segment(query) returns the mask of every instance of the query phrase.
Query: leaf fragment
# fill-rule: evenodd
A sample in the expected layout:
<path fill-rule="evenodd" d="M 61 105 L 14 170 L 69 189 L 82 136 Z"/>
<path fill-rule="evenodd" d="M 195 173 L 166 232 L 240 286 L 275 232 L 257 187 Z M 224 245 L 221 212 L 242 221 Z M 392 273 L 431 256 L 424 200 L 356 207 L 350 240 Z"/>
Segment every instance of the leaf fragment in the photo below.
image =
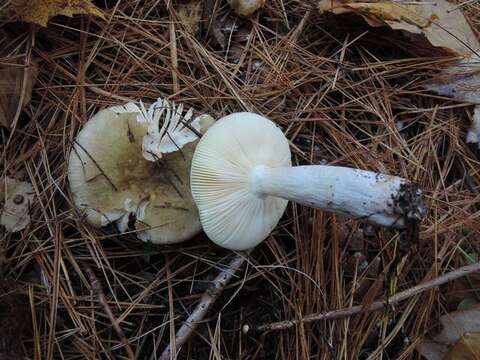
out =
<path fill-rule="evenodd" d="M 10 127 L 14 121 L 17 112 L 19 108 L 22 109 L 29 103 L 34 85 L 36 81 L 38 71 L 35 63 L 28 67 L 25 67 L 18 64 L 0 65 L 0 126 L 6 127 Z"/>
<path fill-rule="evenodd" d="M 372 2 L 342 2 L 338 0 L 320 0 L 319 5 L 320 13 L 331 13 L 336 14 L 353 13 L 362 17 L 372 27 L 388 26 L 393 29 L 402 30 L 415 34 L 423 34 L 434 47 L 442 48 L 453 55 L 469 55 L 474 51 L 480 48 L 480 43 L 467 21 L 459 7 L 444 0 L 436 0 L 429 2 L 422 2 L 406 4 L 402 4 L 390 1 Z"/>
<path fill-rule="evenodd" d="M 480 58 L 473 56 L 454 63 L 448 68 L 442 71 L 440 79 L 425 84 L 425 88 L 437 94 L 454 98 L 461 101 L 470 102 L 476 104 L 474 109 L 472 123 L 468 131 L 466 139 L 467 143 L 476 143 L 480 149 L 480 145 Z"/>
<path fill-rule="evenodd" d="M 25 228 L 30 222 L 29 208 L 34 196 L 33 186 L 30 183 L 16 180 L 12 178 L 7 177 L 2 180 L 0 192 L 1 200 L 4 204 L 0 217 L 0 225 L 2 225 L 10 232 L 16 232 Z"/>
<path fill-rule="evenodd" d="M 442 331 L 431 340 L 427 339 L 422 340 L 417 346 L 417 350 L 428 360 L 469 360 L 480 359 L 480 305 L 476 305 L 467 310 L 458 310 L 442 316 L 440 319 L 442 326 Z"/>
<path fill-rule="evenodd" d="M 471 333 L 467 332 L 462 335 L 460 339 L 446 355 L 445 360 L 476 360 L 480 359 L 480 332 Z"/>
<path fill-rule="evenodd" d="M 473 120 L 471 125 L 468 131 L 466 141 L 467 139 L 467 143 L 474 143 L 478 144 L 479 149 L 480 147 L 480 105 L 477 105 L 474 110 Z"/>
<path fill-rule="evenodd" d="M 7 5 L 0 7 L 0 21 L 11 22 L 20 21 L 37 24 L 46 27 L 49 20 L 54 17 L 60 15 L 71 17 L 78 14 L 84 14 L 93 15 L 104 19 L 105 17 L 101 10 L 92 4 L 91 0 L 10 0 Z"/>
<path fill-rule="evenodd" d="M 194 35 L 200 30 L 200 22 L 202 18 L 203 6 L 203 1 L 199 0 L 189 0 L 185 1 L 182 1 L 176 4 L 175 6 L 178 17 L 180 21 L 188 32 Z"/>

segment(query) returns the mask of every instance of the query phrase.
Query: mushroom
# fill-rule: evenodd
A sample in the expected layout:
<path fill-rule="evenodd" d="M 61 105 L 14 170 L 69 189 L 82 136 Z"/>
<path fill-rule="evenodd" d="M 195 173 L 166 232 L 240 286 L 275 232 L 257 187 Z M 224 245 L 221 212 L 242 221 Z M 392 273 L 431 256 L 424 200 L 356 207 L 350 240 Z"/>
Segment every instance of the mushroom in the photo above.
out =
<path fill-rule="evenodd" d="M 421 191 L 407 180 L 399 177 L 344 167 L 316 165 L 308 166 L 292 166 L 289 144 L 281 130 L 271 121 L 257 114 L 242 112 L 226 116 L 216 122 L 202 137 L 196 148 L 192 161 L 191 176 L 191 190 L 198 208 L 203 229 L 209 238 L 220 246 L 234 250 L 245 250 L 255 246 L 265 239 L 277 224 L 286 208 L 288 200 L 387 227 L 400 228 L 406 227 L 409 222 L 419 222 L 425 215 L 426 211 Z"/>
<path fill-rule="evenodd" d="M 208 115 L 199 116 L 188 125 L 181 121 L 192 117 L 192 109 L 183 116 L 183 108 L 160 98 L 146 110 L 141 102 L 139 107 L 133 103 L 111 107 L 101 111 L 88 121 L 76 138 L 70 156 L 68 170 L 70 188 L 74 202 L 90 224 L 99 227 L 115 222 L 121 232 L 126 231 L 133 214 L 135 219 L 134 226 L 140 239 L 157 243 L 174 243 L 188 239 L 201 230 L 197 209 L 190 194 L 189 173 L 191 161 L 198 138 L 194 131 L 198 133 L 205 130 L 214 120 Z M 160 119 L 164 119 L 163 125 L 159 127 Z"/>

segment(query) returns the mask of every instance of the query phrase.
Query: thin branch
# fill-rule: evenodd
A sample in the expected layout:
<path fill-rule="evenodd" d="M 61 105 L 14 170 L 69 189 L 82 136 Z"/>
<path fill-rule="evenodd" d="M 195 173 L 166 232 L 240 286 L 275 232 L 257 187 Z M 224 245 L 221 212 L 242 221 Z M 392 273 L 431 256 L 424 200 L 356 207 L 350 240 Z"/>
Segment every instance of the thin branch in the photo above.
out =
<path fill-rule="evenodd" d="M 465 266 L 431 280 L 425 282 L 404 291 L 402 291 L 390 297 L 388 301 L 382 300 L 376 301 L 368 306 L 359 305 L 344 309 L 334 310 L 322 313 L 317 313 L 308 315 L 301 319 L 295 320 L 290 320 L 266 324 L 258 326 L 255 330 L 260 332 L 284 330 L 291 328 L 302 323 L 307 323 L 315 321 L 336 319 L 348 317 L 361 313 L 381 310 L 390 305 L 395 304 L 433 288 L 454 280 L 468 275 L 475 272 L 480 271 L 480 262 L 471 265 Z"/>
<path fill-rule="evenodd" d="M 238 254 L 230 263 L 227 268 L 221 271 L 213 281 L 212 285 L 203 295 L 194 310 L 177 332 L 175 338 L 175 348 L 178 349 L 182 347 L 188 340 L 198 325 L 204 318 L 213 304 L 220 295 L 226 286 L 234 276 L 236 272 L 240 269 L 246 260 L 245 254 Z M 162 360 L 169 360 L 171 357 L 171 349 L 173 344 L 169 344 L 164 350 L 159 359 Z"/>
<path fill-rule="evenodd" d="M 129 360 L 135 360 L 136 358 L 134 353 L 122 329 L 119 325 L 117 320 L 114 315 L 108 303 L 106 298 L 101 284 L 92 270 L 89 266 L 85 266 L 86 271 L 90 280 L 92 288 L 95 292 L 101 305 L 102 305 L 106 313 L 112 324 L 114 329 L 125 347 L 128 355 Z"/>

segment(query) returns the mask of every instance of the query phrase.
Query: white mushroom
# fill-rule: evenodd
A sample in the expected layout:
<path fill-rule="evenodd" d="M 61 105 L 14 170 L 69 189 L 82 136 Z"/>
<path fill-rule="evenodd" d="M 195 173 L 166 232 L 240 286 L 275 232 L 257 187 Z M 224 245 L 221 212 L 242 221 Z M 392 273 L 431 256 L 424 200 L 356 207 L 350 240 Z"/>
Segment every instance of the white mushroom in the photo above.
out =
<path fill-rule="evenodd" d="M 70 155 L 68 173 L 71 192 L 76 206 L 84 213 L 88 222 L 99 227 L 115 221 L 120 231 L 126 231 L 131 215 L 135 216 L 135 225 L 139 238 L 157 243 L 172 243 L 186 240 L 199 232 L 201 228 L 196 207 L 191 196 L 189 182 L 189 171 L 194 149 L 198 138 L 193 132 L 184 131 L 184 125 L 169 128 L 170 120 L 179 121 L 173 113 L 165 111 L 159 114 L 155 109 L 144 111 L 144 107 L 130 103 L 125 105 L 112 107 L 101 111 L 88 121 L 77 137 Z M 194 120 L 200 131 L 203 124 L 204 130 L 213 121 L 211 117 L 202 116 Z M 144 140 L 149 137 L 155 141 L 155 147 L 146 148 Z M 176 151 L 169 151 L 172 140 L 178 140 Z M 158 125 L 164 120 L 162 127 L 153 128 L 152 121 Z M 183 134 L 179 138 L 178 131 Z M 163 154 L 161 149 L 167 149 Z"/>
<path fill-rule="evenodd" d="M 420 191 L 406 179 L 351 168 L 319 165 L 291 167 L 291 155 L 288 142 L 281 130 L 270 120 L 252 113 L 235 113 L 218 120 L 202 138 L 196 148 L 192 163 L 191 176 L 191 186 L 193 197 L 199 210 L 200 218 L 204 230 L 211 240 L 221 246 L 235 250 L 242 250 L 254 247 L 267 237 L 279 221 L 289 200 L 367 221 L 377 225 L 399 228 L 405 227 L 408 221 L 419 221 L 425 214 L 425 209 Z"/>

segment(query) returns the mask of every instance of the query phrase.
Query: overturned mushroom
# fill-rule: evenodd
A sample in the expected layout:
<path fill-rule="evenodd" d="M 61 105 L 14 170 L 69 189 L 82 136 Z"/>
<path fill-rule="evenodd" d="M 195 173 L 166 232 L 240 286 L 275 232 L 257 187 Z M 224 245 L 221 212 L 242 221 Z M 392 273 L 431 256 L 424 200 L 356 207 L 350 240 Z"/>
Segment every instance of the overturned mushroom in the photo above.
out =
<path fill-rule="evenodd" d="M 286 207 L 288 200 L 334 212 L 382 226 L 400 228 L 407 226 L 409 222 L 418 222 L 424 217 L 426 212 L 421 192 L 407 180 L 403 178 L 343 167 L 314 165 L 310 166 L 291 166 L 291 155 L 288 142 L 281 130 L 272 122 L 261 116 L 250 113 L 235 113 L 222 118 L 213 125 L 201 139 L 193 156 L 191 174 L 191 186 L 193 197 L 198 207 L 201 221 L 204 230 L 211 240 L 224 247 L 236 250 L 242 250 L 254 247 L 267 237 L 277 224 Z"/>
<path fill-rule="evenodd" d="M 99 227 L 115 222 L 121 232 L 127 230 L 129 221 L 135 219 L 134 225 L 140 239 L 157 243 L 172 243 L 185 240 L 199 232 L 201 228 L 196 207 L 190 194 L 189 175 L 190 164 L 198 137 L 194 134 L 203 131 L 214 121 L 211 117 L 203 115 L 188 124 L 184 121 L 192 115 L 192 110 L 183 115 L 183 109 L 167 101 L 160 99 L 146 110 L 144 106 L 131 103 L 102 110 L 89 120 L 74 142 L 69 161 L 68 175 L 71 191 L 75 204 L 85 216 L 87 221 L 93 225 Z"/>

